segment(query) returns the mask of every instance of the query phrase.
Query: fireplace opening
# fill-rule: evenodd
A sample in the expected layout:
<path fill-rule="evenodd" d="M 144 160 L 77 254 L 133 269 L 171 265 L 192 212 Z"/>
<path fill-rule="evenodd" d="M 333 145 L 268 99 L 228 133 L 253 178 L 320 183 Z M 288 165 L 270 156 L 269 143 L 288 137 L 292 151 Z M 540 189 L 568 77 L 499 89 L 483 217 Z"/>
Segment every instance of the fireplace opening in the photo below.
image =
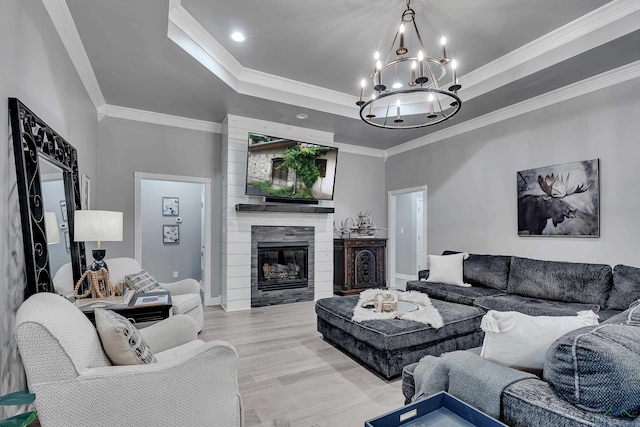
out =
<path fill-rule="evenodd" d="M 257 280 L 258 291 L 265 291 L 289 289 L 304 288 L 308 287 L 308 251 L 309 243 L 305 241 L 291 241 L 287 242 L 260 242 L 257 244 L 258 250 L 258 282 Z"/>

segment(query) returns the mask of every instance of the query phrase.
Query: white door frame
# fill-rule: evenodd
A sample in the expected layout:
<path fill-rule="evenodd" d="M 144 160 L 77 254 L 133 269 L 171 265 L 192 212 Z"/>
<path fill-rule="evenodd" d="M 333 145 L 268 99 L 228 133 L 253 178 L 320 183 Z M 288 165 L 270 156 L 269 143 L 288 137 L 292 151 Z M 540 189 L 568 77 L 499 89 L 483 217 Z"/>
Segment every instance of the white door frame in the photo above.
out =
<path fill-rule="evenodd" d="M 396 263 L 396 197 L 401 194 L 423 191 L 423 239 L 425 258 L 422 265 L 426 265 L 427 241 L 427 185 L 422 186 L 414 187 L 396 190 L 388 192 L 388 230 L 387 261 L 387 286 L 391 287 L 395 287 Z M 416 270 L 416 277 L 418 273 Z"/>
<path fill-rule="evenodd" d="M 211 225 L 211 178 L 194 177 L 163 174 L 159 174 L 138 172 L 134 172 L 135 192 L 135 258 L 142 266 L 142 253 L 141 198 L 141 179 L 168 181 L 205 184 L 205 269 L 202 281 L 204 285 L 205 301 L 205 305 L 214 305 L 219 304 L 219 298 L 213 298 L 211 295 L 212 278 L 211 271 L 211 238 L 212 234 Z"/>

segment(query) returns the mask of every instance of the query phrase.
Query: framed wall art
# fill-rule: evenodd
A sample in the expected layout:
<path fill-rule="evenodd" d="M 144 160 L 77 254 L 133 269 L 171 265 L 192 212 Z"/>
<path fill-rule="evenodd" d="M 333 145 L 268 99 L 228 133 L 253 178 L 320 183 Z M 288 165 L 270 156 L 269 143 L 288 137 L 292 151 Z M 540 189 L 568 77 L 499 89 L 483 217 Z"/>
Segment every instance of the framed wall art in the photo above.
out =
<path fill-rule="evenodd" d="M 599 159 L 594 159 L 532 169 L 517 172 L 518 224 L 518 235 L 525 236 L 599 237 L 600 233 L 599 226 L 600 221 L 599 208 Z"/>
<path fill-rule="evenodd" d="M 163 216 L 179 216 L 179 197 L 162 197 L 162 212 Z"/>
<path fill-rule="evenodd" d="M 180 243 L 180 236 L 179 225 L 163 225 L 163 243 Z"/>

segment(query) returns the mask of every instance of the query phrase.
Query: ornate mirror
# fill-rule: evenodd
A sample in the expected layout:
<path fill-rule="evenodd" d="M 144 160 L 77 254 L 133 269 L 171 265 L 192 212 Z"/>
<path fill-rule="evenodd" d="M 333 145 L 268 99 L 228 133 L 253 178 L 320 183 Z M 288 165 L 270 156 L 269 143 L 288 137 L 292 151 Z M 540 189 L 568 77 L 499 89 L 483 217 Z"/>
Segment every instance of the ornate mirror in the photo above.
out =
<path fill-rule="evenodd" d="M 72 265 L 74 281 L 78 281 L 86 267 L 84 243 L 73 241 L 73 221 L 75 209 L 80 209 L 80 187 L 78 171 L 78 162 L 76 149 L 60 136 L 16 98 L 9 98 L 9 132 L 12 137 L 16 168 L 27 282 L 26 296 L 39 292 L 54 292 L 53 276 L 61 265 L 70 261 Z"/>

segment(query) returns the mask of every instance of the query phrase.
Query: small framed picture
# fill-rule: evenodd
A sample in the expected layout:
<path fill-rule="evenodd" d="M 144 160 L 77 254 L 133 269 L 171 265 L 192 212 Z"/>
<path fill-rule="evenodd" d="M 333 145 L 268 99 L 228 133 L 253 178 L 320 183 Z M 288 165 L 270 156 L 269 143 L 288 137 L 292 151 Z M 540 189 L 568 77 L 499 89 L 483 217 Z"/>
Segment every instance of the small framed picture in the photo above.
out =
<path fill-rule="evenodd" d="M 163 225 L 163 243 L 179 243 L 180 237 L 179 225 Z"/>
<path fill-rule="evenodd" d="M 66 222 L 67 220 L 68 222 L 68 217 L 66 201 L 62 200 L 60 202 L 61 213 L 62 215 L 62 220 Z"/>
<path fill-rule="evenodd" d="M 179 197 L 162 197 L 162 212 L 163 216 L 179 216 Z"/>

